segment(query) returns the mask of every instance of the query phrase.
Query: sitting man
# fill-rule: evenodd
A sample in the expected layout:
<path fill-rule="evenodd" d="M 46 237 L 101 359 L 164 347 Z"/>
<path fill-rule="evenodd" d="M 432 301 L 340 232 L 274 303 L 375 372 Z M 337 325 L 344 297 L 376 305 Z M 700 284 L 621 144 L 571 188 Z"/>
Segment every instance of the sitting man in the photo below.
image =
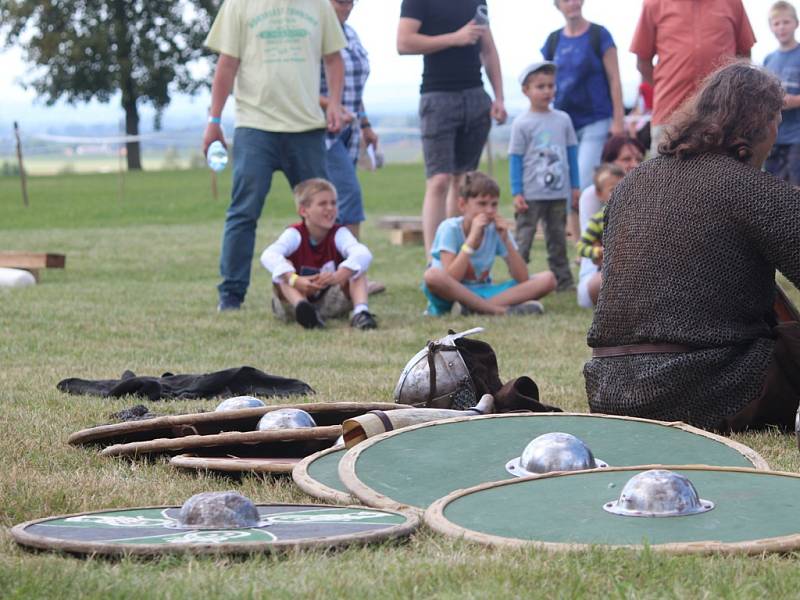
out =
<path fill-rule="evenodd" d="M 261 255 L 261 263 L 271 273 L 274 286 L 273 311 L 280 319 L 288 313 L 305 328 L 324 328 L 324 318 L 344 315 L 354 305 L 351 326 L 357 329 L 373 329 L 377 327 L 375 317 L 368 311 L 366 272 L 373 257 L 365 245 L 359 242 L 347 228 L 337 224 L 337 197 L 335 188 L 327 180 L 316 178 L 299 183 L 294 190 L 295 201 L 302 221 L 289 227 Z"/>
<path fill-rule="evenodd" d="M 525 263 L 518 251 L 507 222 L 497 214 L 500 192 L 498 184 L 490 177 L 480 172 L 466 173 L 459 193 L 458 208 L 463 216 L 446 219 L 438 226 L 432 247 L 432 261 L 424 276 L 423 291 L 428 299 L 426 314 L 440 316 L 449 313 L 455 301 L 462 305 L 462 314 L 472 312 L 497 315 L 510 314 L 541 314 L 544 308 L 537 300 L 555 289 L 557 280 L 550 270 L 530 277 Z M 512 280 L 497 284 L 492 283 L 490 272 L 496 256 L 505 258 Z"/>

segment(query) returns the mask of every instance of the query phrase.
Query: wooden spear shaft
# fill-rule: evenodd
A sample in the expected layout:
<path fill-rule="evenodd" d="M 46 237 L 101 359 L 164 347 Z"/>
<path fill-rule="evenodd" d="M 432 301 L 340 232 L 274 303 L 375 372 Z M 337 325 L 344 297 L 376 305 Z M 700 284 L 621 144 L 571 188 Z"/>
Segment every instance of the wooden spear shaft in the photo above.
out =
<path fill-rule="evenodd" d="M 25 207 L 29 206 L 27 190 L 26 175 L 24 167 L 23 156 L 18 124 L 15 120 L 13 124 L 16 140 L 16 150 L 20 175 L 21 187 L 23 200 Z"/>

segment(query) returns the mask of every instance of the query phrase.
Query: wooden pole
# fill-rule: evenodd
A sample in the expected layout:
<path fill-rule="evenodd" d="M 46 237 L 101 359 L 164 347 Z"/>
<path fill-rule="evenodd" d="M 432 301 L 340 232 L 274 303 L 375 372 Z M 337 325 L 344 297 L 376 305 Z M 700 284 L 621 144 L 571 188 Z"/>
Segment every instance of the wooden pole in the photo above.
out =
<path fill-rule="evenodd" d="M 124 168 L 123 164 L 124 152 L 126 148 L 125 142 L 119 144 L 118 153 L 118 198 L 121 204 L 124 200 Z M 122 135 L 125 135 L 125 129 L 123 121 L 120 119 L 120 131 Z"/>
<path fill-rule="evenodd" d="M 20 176 L 22 194 L 24 206 L 29 207 L 29 201 L 27 191 L 26 173 L 24 167 L 22 148 L 18 124 L 15 120 L 13 126 L 16 139 L 16 151 L 18 160 L 18 164 Z"/>

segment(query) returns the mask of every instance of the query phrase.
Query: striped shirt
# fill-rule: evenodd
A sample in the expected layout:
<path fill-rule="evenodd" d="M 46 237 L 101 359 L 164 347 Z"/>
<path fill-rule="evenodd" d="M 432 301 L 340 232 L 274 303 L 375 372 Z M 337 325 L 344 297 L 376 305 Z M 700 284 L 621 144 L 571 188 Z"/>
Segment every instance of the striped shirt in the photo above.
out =
<path fill-rule="evenodd" d="M 347 24 L 343 24 L 343 29 L 348 45 L 340 51 L 344 64 L 344 85 L 342 95 L 342 106 L 355 116 L 364 111 L 363 104 L 363 92 L 370 70 L 368 55 L 354 29 Z M 360 139 L 360 119 L 356 118 L 349 126 L 352 130 L 349 141 L 349 151 L 354 161 L 357 159 Z M 320 92 L 322 96 L 328 96 L 328 88 L 323 68 L 321 76 Z M 340 136 L 341 132 L 337 134 L 328 133 L 329 145 Z"/>
<path fill-rule="evenodd" d="M 603 208 L 592 216 L 589 220 L 585 229 L 582 234 L 580 239 L 576 246 L 577 250 L 579 256 L 595 260 L 601 257 L 602 242 L 604 227 L 604 219 L 607 206 L 603 206 Z"/>

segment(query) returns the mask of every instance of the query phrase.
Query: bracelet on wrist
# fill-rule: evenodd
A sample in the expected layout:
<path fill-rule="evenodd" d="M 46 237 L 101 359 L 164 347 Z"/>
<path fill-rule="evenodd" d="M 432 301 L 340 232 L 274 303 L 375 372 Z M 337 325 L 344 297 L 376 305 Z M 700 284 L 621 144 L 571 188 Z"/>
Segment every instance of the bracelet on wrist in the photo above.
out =
<path fill-rule="evenodd" d="M 297 273 L 292 273 L 288 279 L 288 283 L 291 287 L 295 287 L 296 282 L 299 277 Z"/>
<path fill-rule="evenodd" d="M 468 255 L 472 255 L 475 253 L 475 249 L 470 246 L 469 246 L 466 242 L 462 244 L 460 249 L 466 254 Z"/>
<path fill-rule="evenodd" d="M 221 122 L 221 117 L 217 117 L 209 116 L 208 119 L 208 123 L 211 124 L 220 124 Z"/>
<path fill-rule="evenodd" d="M 367 119 L 367 113 L 363 111 L 359 111 L 356 116 L 360 119 L 365 120 Z"/>
<path fill-rule="evenodd" d="M 361 129 L 371 129 L 371 123 L 368 121 L 362 121 L 360 124 Z"/>

